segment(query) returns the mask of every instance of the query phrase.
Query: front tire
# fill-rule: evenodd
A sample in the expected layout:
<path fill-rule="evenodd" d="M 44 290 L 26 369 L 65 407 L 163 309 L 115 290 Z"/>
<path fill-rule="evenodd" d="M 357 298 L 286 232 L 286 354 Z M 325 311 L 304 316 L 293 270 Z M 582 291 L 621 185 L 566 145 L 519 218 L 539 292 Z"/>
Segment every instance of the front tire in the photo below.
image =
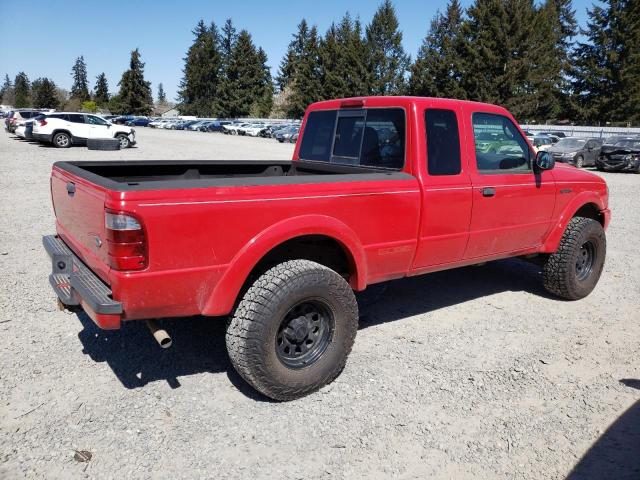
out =
<path fill-rule="evenodd" d="M 543 266 L 543 279 L 546 290 L 555 295 L 568 300 L 576 300 L 586 297 L 595 287 L 600 277 L 604 265 L 606 254 L 606 239 L 604 230 L 601 224 L 593 219 L 581 217 L 573 217 L 569 223 L 564 233 L 557 251 L 549 256 Z"/>
<path fill-rule="evenodd" d="M 247 291 L 227 326 L 226 343 L 228 354 L 235 369 L 251 386 L 269 398 L 281 401 L 288 401 L 302 397 L 321 388 L 336 378 L 344 367 L 354 341 L 358 325 L 358 309 L 355 296 L 349 285 L 339 274 L 324 266 L 307 260 L 293 260 L 275 266 L 261 276 Z"/>
<path fill-rule="evenodd" d="M 130 145 L 130 141 L 127 135 L 121 134 L 120 134 L 116 136 L 116 139 L 118 139 L 120 143 L 120 149 L 125 149 L 129 147 Z"/>
<path fill-rule="evenodd" d="M 575 164 L 576 168 L 583 168 L 584 166 L 584 160 L 583 156 L 578 156 L 576 159 Z"/>
<path fill-rule="evenodd" d="M 57 148 L 68 148 L 70 147 L 72 143 L 71 138 L 67 133 L 61 132 L 56 134 L 55 134 L 52 140 L 53 145 Z"/>

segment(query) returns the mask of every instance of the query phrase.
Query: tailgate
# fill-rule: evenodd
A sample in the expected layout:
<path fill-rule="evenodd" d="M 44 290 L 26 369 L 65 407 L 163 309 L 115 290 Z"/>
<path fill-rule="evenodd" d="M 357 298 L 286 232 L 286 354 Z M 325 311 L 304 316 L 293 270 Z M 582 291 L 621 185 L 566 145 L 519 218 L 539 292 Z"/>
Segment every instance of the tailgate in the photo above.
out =
<path fill-rule="evenodd" d="M 104 207 L 106 191 L 101 187 L 79 178 L 63 170 L 54 167 L 52 172 L 51 185 L 52 199 L 57 223 L 56 228 L 58 234 L 80 259 L 104 281 L 108 283 L 109 266 L 107 260 L 106 236 Z"/>

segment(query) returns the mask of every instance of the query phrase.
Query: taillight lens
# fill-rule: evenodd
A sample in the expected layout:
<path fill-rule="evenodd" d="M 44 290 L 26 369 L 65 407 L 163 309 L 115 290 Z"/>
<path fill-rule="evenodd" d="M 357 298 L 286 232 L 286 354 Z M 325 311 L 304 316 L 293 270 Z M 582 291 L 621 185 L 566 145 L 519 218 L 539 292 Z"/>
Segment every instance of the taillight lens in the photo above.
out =
<path fill-rule="evenodd" d="M 44 126 L 48 124 L 47 123 L 45 119 L 42 119 L 38 120 L 38 121 L 40 125 L 40 126 Z"/>
<path fill-rule="evenodd" d="M 107 233 L 108 259 L 109 265 L 116 270 L 140 270 L 147 267 L 147 246 L 143 228 L 140 222 L 133 215 L 121 212 L 105 211 L 105 225 Z"/>

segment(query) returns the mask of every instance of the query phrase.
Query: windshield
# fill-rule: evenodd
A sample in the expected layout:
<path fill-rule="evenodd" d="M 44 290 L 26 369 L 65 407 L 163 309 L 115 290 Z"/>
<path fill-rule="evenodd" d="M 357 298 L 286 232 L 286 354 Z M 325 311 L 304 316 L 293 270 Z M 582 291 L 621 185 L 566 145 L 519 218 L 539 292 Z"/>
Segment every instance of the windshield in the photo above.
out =
<path fill-rule="evenodd" d="M 587 140 L 585 139 L 565 138 L 560 140 L 559 140 L 556 145 L 558 147 L 565 148 L 581 148 L 585 145 Z"/>
<path fill-rule="evenodd" d="M 634 148 L 640 148 L 640 139 L 636 140 L 626 140 L 620 141 L 615 144 L 615 146 L 625 147 Z"/>

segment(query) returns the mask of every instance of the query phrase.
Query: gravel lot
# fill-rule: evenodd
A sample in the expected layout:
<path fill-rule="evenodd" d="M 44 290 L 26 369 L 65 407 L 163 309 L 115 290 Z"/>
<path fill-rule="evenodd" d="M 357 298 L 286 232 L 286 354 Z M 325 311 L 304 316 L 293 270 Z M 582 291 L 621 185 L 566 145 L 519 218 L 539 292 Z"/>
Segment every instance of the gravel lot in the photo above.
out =
<path fill-rule="evenodd" d="M 60 150 L 22 141 L 0 132 L 0 287 L 0 330 L 3 340 L 0 358 L 0 478 L 305 478 L 538 478 L 640 478 L 640 260 L 635 243 L 640 234 L 640 175 L 604 174 L 610 186 L 613 221 L 608 233 L 609 250 L 603 278 L 591 297 L 570 304 L 546 296 L 537 267 L 513 260 L 393 282 L 361 294 L 361 327 L 346 370 L 335 382 L 318 393 L 295 402 L 278 404 L 257 395 L 236 375 L 225 356 L 223 319 L 183 319 L 167 322 L 175 345 L 165 352 L 156 345 L 143 323 L 126 324 L 122 330 L 109 333 L 98 330 L 86 316 L 57 311 L 47 277 L 51 269 L 41 245 L 41 236 L 54 231 L 48 179 L 52 161 L 66 159 L 288 159 L 294 147 L 268 140 L 189 132 L 137 129 L 139 147 L 119 152 L 92 152 L 83 147 Z M 92 452 L 89 462 L 73 460 L 76 449 Z"/>

